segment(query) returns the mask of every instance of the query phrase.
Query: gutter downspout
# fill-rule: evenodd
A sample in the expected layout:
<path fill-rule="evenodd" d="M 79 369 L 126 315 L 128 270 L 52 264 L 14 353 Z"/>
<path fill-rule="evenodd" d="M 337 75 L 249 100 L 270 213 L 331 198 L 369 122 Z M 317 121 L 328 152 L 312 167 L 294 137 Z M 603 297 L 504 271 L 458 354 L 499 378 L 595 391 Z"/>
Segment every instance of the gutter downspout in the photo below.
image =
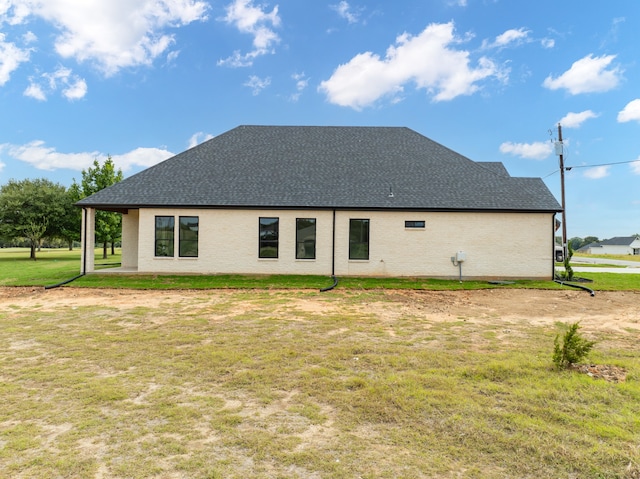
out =
<path fill-rule="evenodd" d="M 556 254 L 555 250 L 556 246 L 556 241 L 555 237 L 557 229 L 556 222 L 556 214 L 555 212 L 552 216 L 552 259 L 551 263 L 552 273 L 551 277 L 554 279 L 556 278 L 555 261 L 556 263 Z"/>
<path fill-rule="evenodd" d="M 333 209 L 333 214 L 332 237 L 332 269 L 331 276 L 334 282 L 331 286 L 324 288 L 320 289 L 320 292 L 324 292 L 329 291 L 335 288 L 338 284 L 338 280 L 335 274 L 335 254 L 336 232 L 336 211 L 337 210 Z"/>

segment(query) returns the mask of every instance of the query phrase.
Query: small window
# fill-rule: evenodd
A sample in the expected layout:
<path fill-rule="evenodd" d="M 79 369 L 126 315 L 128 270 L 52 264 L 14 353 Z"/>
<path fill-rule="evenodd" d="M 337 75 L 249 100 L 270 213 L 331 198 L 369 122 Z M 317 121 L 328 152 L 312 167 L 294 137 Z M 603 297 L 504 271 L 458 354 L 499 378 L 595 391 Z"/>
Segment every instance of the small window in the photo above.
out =
<path fill-rule="evenodd" d="M 350 219 L 349 240 L 349 260 L 369 260 L 369 219 Z"/>
<path fill-rule="evenodd" d="M 425 228 L 425 221 L 405 221 L 405 228 Z"/>
<path fill-rule="evenodd" d="M 259 217 L 259 258 L 278 258 L 278 247 L 279 225 L 279 218 L 275 217 Z"/>
<path fill-rule="evenodd" d="M 155 257 L 174 257 L 174 226 L 175 218 L 172 216 L 155 216 Z"/>
<path fill-rule="evenodd" d="M 296 259 L 315 259 L 316 255 L 316 218 L 296 218 Z"/>
<path fill-rule="evenodd" d="M 195 216 L 181 216 L 179 219 L 179 257 L 198 257 L 198 244 L 199 222 L 199 217 Z"/>

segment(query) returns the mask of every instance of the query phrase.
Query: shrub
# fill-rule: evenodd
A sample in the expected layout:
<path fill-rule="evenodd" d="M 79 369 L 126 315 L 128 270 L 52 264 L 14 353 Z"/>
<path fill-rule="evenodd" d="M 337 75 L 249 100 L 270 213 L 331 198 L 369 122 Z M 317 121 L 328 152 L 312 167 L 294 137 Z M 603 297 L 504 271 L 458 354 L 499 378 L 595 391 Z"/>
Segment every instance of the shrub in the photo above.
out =
<path fill-rule="evenodd" d="M 579 322 L 570 324 L 560 343 L 559 335 L 557 335 L 554 341 L 554 346 L 553 361 L 558 369 L 565 369 L 571 365 L 579 362 L 584 359 L 595 345 L 595 341 L 589 341 L 582 337 L 578 331 L 579 327 Z"/>

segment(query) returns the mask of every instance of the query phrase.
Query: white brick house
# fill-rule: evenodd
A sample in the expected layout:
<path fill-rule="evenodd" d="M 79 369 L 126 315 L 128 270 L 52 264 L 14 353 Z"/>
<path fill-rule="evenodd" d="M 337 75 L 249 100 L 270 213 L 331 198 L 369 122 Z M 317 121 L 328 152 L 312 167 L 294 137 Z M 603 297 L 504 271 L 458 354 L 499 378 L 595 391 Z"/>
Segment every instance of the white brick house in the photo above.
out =
<path fill-rule="evenodd" d="M 635 236 L 631 236 L 629 237 L 616 237 L 598 242 L 589 244 L 579 249 L 578 251 L 589 254 L 630 255 L 640 255 L 640 239 Z"/>
<path fill-rule="evenodd" d="M 301 274 L 351 276 L 397 276 L 458 277 L 460 266 L 451 259 L 462 251 L 462 273 L 465 278 L 515 278 L 552 279 L 555 268 L 553 264 L 555 215 L 561 208 L 540 178 L 512 178 L 500 163 L 476 163 L 409 129 L 370 127 L 300 127 L 240 126 L 78 202 L 84 210 L 83 237 L 93 238 L 93 220 L 96 208 L 123 213 L 122 266 L 125 270 L 149 273 L 254 274 Z M 82 272 L 93 272 L 93 248 L 83 246 Z"/>

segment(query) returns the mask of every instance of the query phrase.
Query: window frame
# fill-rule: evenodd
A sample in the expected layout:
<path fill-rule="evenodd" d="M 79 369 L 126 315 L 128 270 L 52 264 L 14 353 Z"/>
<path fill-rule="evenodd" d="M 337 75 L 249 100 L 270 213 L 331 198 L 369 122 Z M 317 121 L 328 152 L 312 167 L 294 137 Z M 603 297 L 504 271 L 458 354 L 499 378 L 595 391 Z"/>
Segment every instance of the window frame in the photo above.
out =
<path fill-rule="evenodd" d="M 295 256 L 297 260 L 315 260 L 316 258 L 317 225 L 317 218 L 296 218 L 296 247 Z M 300 238 L 300 231 L 313 226 L 313 239 L 304 239 Z M 299 223 L 303 221 L 310 223 L 303 228 L 300 228 Z M 311 256 L 306 256 L 309 250 L 311 247 Z"/>
<path fill-rule="evenodd" d="M 370 258 L 370 218 L 350 218 L 349 223 L 349 260 L 364 261 L 368 261 Z M 361 227 L 359 228 L 359 241 L 353 240 L 354 233 L 358 233 L 354 228 L 354 222 L 361 222 L 361 225 L 366 225 L 366 230 Z M 364 246 L 363 252 L 367 254 L 359 254 L 355 251 L 357 246 Z M 366 235 L 366 239 L 362 237 Z"/>
<path fill-rule="evenodd" d="M 261 217 L 259 219 L 258 251 L 258 257 L 261 259 L 278 259 L 279 255 L 279 227 L 280 217 Z M 273 226 L 274 224 L 275 226 L 273 233 L 276 238 L 268 239 L 263 239 L 263 232 L 266 233 L 269 231 L 269 227 Z M 267 248 L 275 248 L 275 255 L 266 255 Z M 266 220 L 274 220 L 270 223 L 267 223 Z"/>
<path fill-rule="evenodd" d="M 175 257 L 175 217 L 168 215 L 155 215 L 154 228 L 155 233 L 154 238 L 154 257 L 159 258 L 171 258 Z M 159 250 L 160 242 L 166 242 L 167 251 L 167 254 L 159 254 Z M 159 225 L 159 220 L 169 220 L 166 226 L 162 225 Z M 166 237 L 159 237 L 159 232 L 167 232 Z M 170 230 L 170 235 L 168 234 Z"/>
<path fill-rule="evenodd" d="M 199 216 L 188 216 L 179 216 L 179 222 L 178 220 L 179 230 L 178 238 L 179 242 L 178 247 L 179 257 L 184 258 L 197 258 L 199 255 Z M 196 219 L 195 239 L 187 239 L 183 237 L 183 231 L 186 231 L 182 227 L 183 223 L 183 219 Z M 190 245 L 195 244 L 195 254 L 184 254 L 183 251 L 185 245 Z M 192 226 L 186 225 L 189 230 L 193 232 Z"/>

